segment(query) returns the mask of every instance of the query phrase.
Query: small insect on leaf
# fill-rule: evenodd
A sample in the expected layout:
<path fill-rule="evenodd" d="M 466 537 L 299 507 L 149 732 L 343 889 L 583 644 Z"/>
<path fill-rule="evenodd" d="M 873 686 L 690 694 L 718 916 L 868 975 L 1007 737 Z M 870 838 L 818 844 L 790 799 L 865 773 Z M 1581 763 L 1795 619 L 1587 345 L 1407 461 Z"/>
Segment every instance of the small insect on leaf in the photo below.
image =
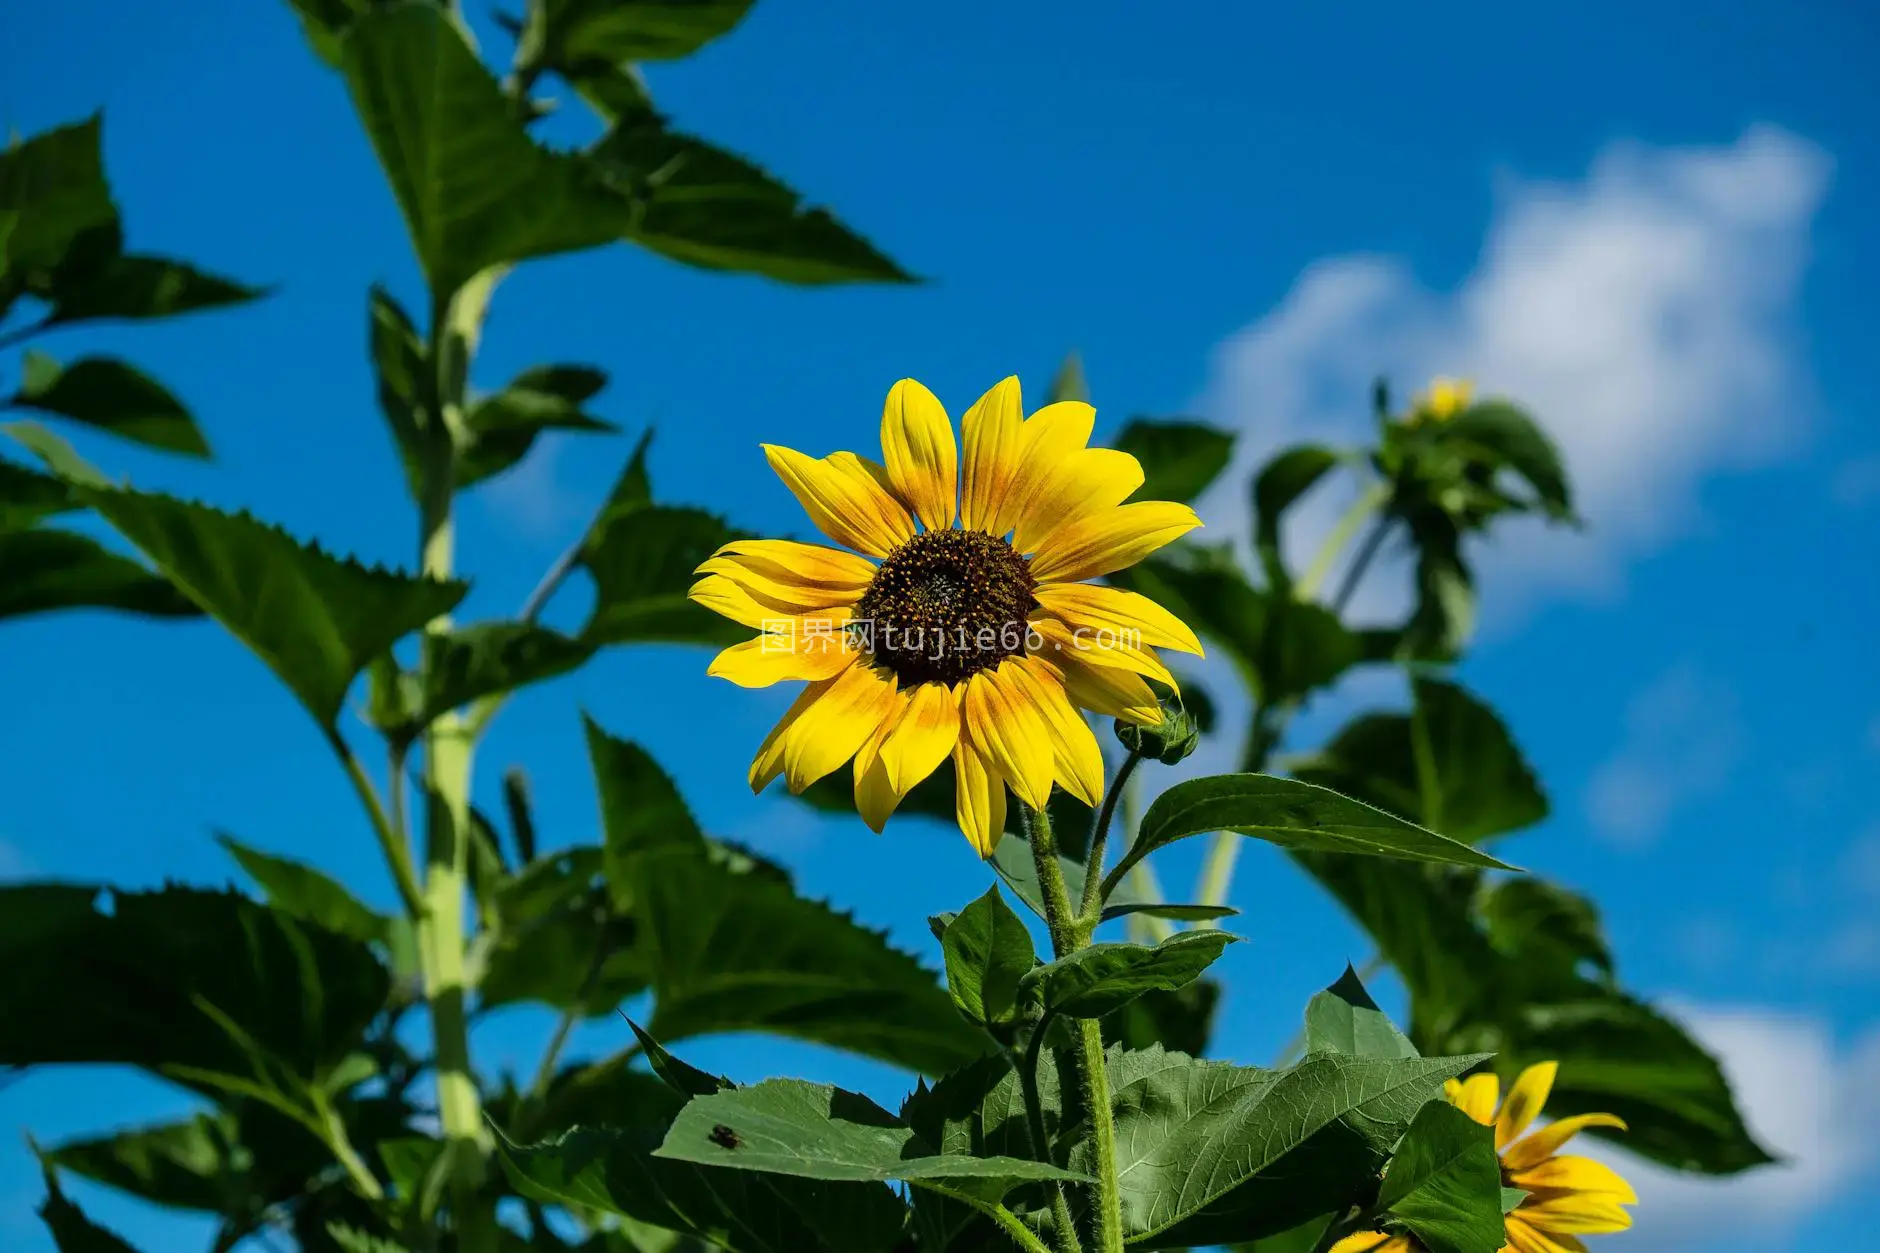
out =
<path fill-rule="evenodd" d="M 711 1142 L 729 1150 L 734 1150 L 740 1147 L 741 1141 L 733 1129 L 723 1124 L 717 1124 L 713 1128 L 708 1137 Z"/>

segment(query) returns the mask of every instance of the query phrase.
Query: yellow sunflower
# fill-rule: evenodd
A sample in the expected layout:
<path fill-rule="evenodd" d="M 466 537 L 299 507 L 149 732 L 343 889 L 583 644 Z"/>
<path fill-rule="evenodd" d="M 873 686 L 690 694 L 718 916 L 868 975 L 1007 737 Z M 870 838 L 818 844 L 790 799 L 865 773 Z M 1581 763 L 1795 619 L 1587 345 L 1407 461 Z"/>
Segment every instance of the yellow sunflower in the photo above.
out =
<path fill-rule="evenodd" d="M 1192 630 L 1141 594 L 1083 582 L 1127 567 L 1201 524 L 1186 504 L 1127 500 L 1144 483 L 1141 465 L 1124 451 L 1088 447 L 1096 411 L 1082 402 L 1051 403 L 1025 419 L 1017 378 L 1007 378 L 985 394 L 962 419 L 963 457 L 946 410 L 925 386 L 903 379 L 890 390 L 882 418 L 883 464 L 842 451 L 819 459 L 780 446 L 763 445 L 769 463 L 835 548 L 783 540 L 738 541 L 724 546 L 699 568 L 691 599 L 762 634 L 719 653 L 708 672 L 749 688 L 802 679 L 809 684 L 764 741 L 749 771 L 754 792 L 781 776 L 798 793 L 853 758 L 856 807 L 877 833 L 906 794 L 950 757 L 956 767 L 958 825 L 982 856 L 989 856 L 1004 827 L 1007 788 L 1029 807 L 1043 809 L 1054 784 L 1095 806 L 1103 787 L 1102 753 L 1081 709 L 1151 725 L 1162 717 L 1149 680 L 1176 687 L 1156 647 L 1202 652 Z"/>
<path fill-rule="evenodd" d="M 1508 1243 L 1501 1253 L 1586 1253 L 1579 1235 L 1612 1233 L 1630 1228 L 1633 1219 L 1623 1206 L 1638 1202 L 1632 1185 L 1610 1168 L 1594 1159 L 1557 1153 L 1578 1132 L 1593 1126 L 1625 1130 L 1625 1123 L 1614 1114 L 1596 1113 L 1559 1119 L 1522 1138 L 1545 1105 L 1556 1078 L 1558 1063 L 1549 1061 L 1530 1066 L 1519 1075 L 1497 1110 L 1501 1084 L 1495 1073 L 1480 1074 L 1463 1081 L 1452 1080 L 1445 1086 L 1451 1102 L 1472 1118 L 1493 1128 L 1505 1183 L 1530 1194 L 1505 1218 Z"/>
<path fill-rule="evenodd" d="M 1523 1070 L 1497 1111 L 1500 1089 L 1498 1077 L 1491 1073 L 1445 1084 L 1450 1101 L 1477 1122 L 1494 1128 L 1504 1184 L 1529 1193 L 1505 1218 L 1507 1242 L 1499 1253 L 1587 1253 L 1580 1235 L 1610 1233 L 1630 1228 L 1631 1216 L 1622 1206 L 1638 1201 L 1632 1186 L 1609 1167 L 1589 1158 L 1557 1154 L 1578 1131 L 1597 1126 L 1625 1130 L 1625 1123 L 1614 1115 L 1598 1113 L 1560 1119 L 1524 1138 L 1520 1138 L 1541 1112 L 1555 1080 L 1558 1063 L 1542 1062 Z M 1329 1253 L 1423 1253 L 1420 1244 L 1410 1235 L 1370 1231 L 1351 1234 L 1335 1244 Z"/>
<path fill-rule="evenodd" d="M 1449 420 L 1468 407 L 1473 397 L 1475 385 L 1469 380 L 1438 377 L 1432 380 L 1426 391 L 1415 398 L 1412 405 L 1412 421 L 1427 419 L 1441 422 Z"/>

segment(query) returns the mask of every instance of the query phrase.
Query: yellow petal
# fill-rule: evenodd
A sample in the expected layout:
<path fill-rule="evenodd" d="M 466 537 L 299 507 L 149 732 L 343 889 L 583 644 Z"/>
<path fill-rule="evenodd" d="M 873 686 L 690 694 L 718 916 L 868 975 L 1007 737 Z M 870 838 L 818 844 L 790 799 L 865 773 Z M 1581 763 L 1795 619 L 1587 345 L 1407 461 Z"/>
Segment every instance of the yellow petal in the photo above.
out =
<path fill-rule="evenodd" d="M 804 713 L 827 693 L 835 679 L 831 679 L 811 683 L 801 692 L 783 716 L 767 735 L 754 759 L 749 772 L 749 782 L 754 793 L 760 793 L 783 772 L 784 751 L 789 733 Z"/>
<path fill-rule="evenodd" d="M 852 617 L 852 606 L 840 604 L 805 610 L 742 586 L 723 574 L 708 574 L 689 589 L 688 598 L 741 625 L 769 632 L 826 634 L 840 630 Z"/>
<path fill-rule="evenodd" d="M 1094 808 L 1101 803 L 1104 785 L 1104 765 L 1100 747 L 1091 729 L 1070 702 L 1058 673 L 1033 658 L 1022 658 L 1003 668 L 1027 693 L 1044 715 L 1052 743 L 1054 775 L 1060 786 Z"/>
<path fill-rule="evenodd" d="M 1031 573 L 1037 581 L 1074 582 L 1100 576 L 1131 565 L 1202 524 L 1191 507 L 1173 502 L 1145 501 L 1126 504 L 1078 519 L 1053 531 L 1032 560 Z"/>
<path fill-rule="evenodd" d="M 1622 1119 L 1610 1114 L 1596 1113 L 1560 1119 L 1508 1146 L 1502 1155 L 1505 1170 L 1521 1171 L 1532 1168 L 1553 1155 L 1580 1131 L 1592 1127 L 1602 1127 L 1625 1130 L 1627 1126 Z"/>
<path fill-rule="evenodd" d="M 1591 1158 L 1567 1155 L 1552 1156 L 1528 1170 L 1511 1173 L 1511 1185 L 1533 1192 L 1556 1189 L 1603 1194 L 1621 1203 L 1634 1204 L 1639 1200 L 1630 1183 L 1610 1167 Z"/>
<path fill-rule="evenodd" d="M 1114 718 L 1121 718 L 1143 725 L 1156 725 L 1161 721 L 1162 713 L 1154 693 L 1139 675 L 1128 671 L 1088 665 L 1079 657 L 1068 652 L 1037 656 L 1038 663 L 1047 665 L 1059 676 L 1068 697 L 1076 707 Z"/>
<path fill-rule="evenodd" d="M 877 727 L 857 752 L 853 764 L 855 782 L 854 795 L 858 813 L 872 830 L 879 834 L 902 798 L 889 781 L 887 768 L 880 758 L 880 749 L 896 723 L 899 713 L 904 707 L 907 694 L 897 692 L 894 710 Z"/>
<path fill-rule="evenodd" d="M 964 448 L 961 500 L 961 521 L 965 527 L 1003 536 L 1010 523 L 1001 523 L 1008 488 L 1018 466 L 1023 422 L 1022 399 L 1018 378 L 1008 377 L 989 390 L 965 415 L 962 422 Z"/>
<path fill-rule="evenodd" d="M 877 571 L 875 564 L 857 554 L 821 545 L 785 540 L 744 539 L 727 543 L 714 552 L 707 565 L 729 559 L 754 572 L 799 586 L 861 591 L 866 589 Z M 702 566 L 696 573 L 712 572 Z"/>
<path fill-rule="evenodd" d="M 1095 409 L 1084 402 L 1067 401 L 1046 405 L 1025 421 L 1021 430 L 1018 461 L 1001 510 L 1000 525 L 1007 529 L 1015 528 L 1023 518 L 1035 515 L 1042 501 L 1076 455 L 1085 451 L 1094 426 Z"/>
<path fill-rule="evenodd" d="M 1482 1073 L 1461 1081 L 1451 1080 L 1446 1083 L 1445 1090 L 1452 1104 L 1479 1123 L 1492 1126 L 1495 1119 L 1495 1111 L 1500 1092 L 1499 1077 L 1493 1073 Z"/>
<path fill-rule="evenodd" d="M 955 518 L 958 492 L 958 452 L 951 421 L 942 405 L 929 389 L 913 379 L 902 379 L 892 387 L 884 407 L 881 436 L 886 471 L 897 495 L 931 531 L 950 528 Z"/>
<path fill-rule="evenodd" d="M 721 650 L 708 668 L 708 675 L 723 678 L 745 688 L 764 688 L 781 681 L 830 679 L 853 663 L 858 654 L 846 647 L 847 637 L 842 633 L 814 637 L 784 634 L 768 634 Z"/>
<path fill-rule="evenodd" d="M 734 556 L 709 558 L 695 573 L 725 578 L 763 604 L 773 605 L 792 613 L 802 614 L 839 605 L 852 605 L 859 601 L 863 588 L 831 588 L 779 576 L 774 569 Z"/>
<path fill-rule="evenodd" d="M 1411 1247 L 1406 1238 L 1381 1232 L 1360 1232 L 1344 1237 L 1332 1246 L 1328 1253 L 1410 1253 Z"/>
<path fill-rule="evenodd" d="M 1202 645 L 1192 630 L 1176 616 L 1146 596 L 1114 587 L 1079 583 L 1053 583 L 1037 588 L 1035 598 L 1043 609 L 1072 628 L 1083 628 L 1101 640 L 1103 632 L 1133 640 L 1137 647 L 1165 647 L 1204 656 Z"/>
<path fill-rule="evenodd" d="M 1607 1194 L 1567 1192 L 1528 1198 L 1517 1210 L 1526 1225 L 1540 1231 L 1551 1233 L 1603 1234 L 1625 1230 L 1632 1225 L 1632 1217 L 1617 1200 Z"/>
<path fill-rule="evenodd" d="M 1509 1242 L 1501 1252 L 1508 1253 L 1511 1249 L 1515 1253 L 1587 1253 L 1586 1245 L 1575 1236 L 1540 1231 L 1519 1218 L 1519 1210 L 1507 1216 L 1505 1222 L 1506 1235 Z"/>
<path fill-rule="evenodd" d="M 892 674 L 873 665 L 856 665 L 849 668 L 831 682 L 829 689 L 799 717 L 783 738 L 783 768 L 790 790 L 797 794 L 850 759 L 892 711 L 897 688 Z"/>
<path fill-rule="evenodd" d="M 929 682 L 912 689 L 906 706 L 882 748 L 881 754 L 888 778 L 896 793 L 903 795 L 933 772 L 953 751 L 958 742 L 960 730 L 959 695 L 944 683 Z"/>
<path fill-rule="evenodd" d="M 1547 1061 L 1534 1064 L 1523 1070 L 1509 1090 L 1496 1121 L 1496 1147 L 1498 1152 L 1526 1131 L 1543 1108 L 1556 1078 L 1558 1067 L 1557 1062 Z"/>
<path fill-rule="evenodd" d="M 1053 618 L 1033 619 L 1031 626 L 1045 643 L 1039 654 L 1052 661 L 1064 656 L 1074 656 L 1087 667 L 1128 671 L 1159 683 L 1179 693 L 1179 686 L 1173 675 L 1154 653 L 1146 649 L 1130 647 L 1123 638 L 1112 633 L 1104 634 L 1085 628 L 1071 628 Z"/>
<path fill-rule="evenodd" d="M 1006 818 L 1006 786 L 1004 780 L 979 751 L 963 736 L 952 754 L 956 770 L 956 820 L 963 833 L 982 858 L 990 858 L 1004 830 Z"/>
<path fill-rule="evenodd" d="M 814 524 L 835 542 L 876 557 L 884 557 L 915 534 L 913 518 L 884 485 L 886 470 L 851 453 L 839 452 L 821 460 L 784 447 L 766 444 L 762 446 L 770 465 L 800 502 Z"/>
<path fill-rule="evenodd" d="M 1055 465 L 1045 467 L 1037 490 L 1027 497 L 1015 519 L 1014 548 L 1021 553 L 1033 552 L 1048 542 L 1049 536 L 1061 527 L 1086 516 L 1117 507 L 1142 485 L 1143 473 L 1139 462 L 1127 453 L 1105 448 L 1084 448 L 1059 455 Z"/>
<path fill-rule="evenodd" d="M 1049 731 L 1043 713 L 1006 672 L 1010 663 L 1001 663 L 1000 667 L 975 673 L 966 684 L 963 711 L 965 724 L 973 742 L 1024 803 L 1041 810 L 1048 801 L 1054 773 L 1054 759 Z"/>

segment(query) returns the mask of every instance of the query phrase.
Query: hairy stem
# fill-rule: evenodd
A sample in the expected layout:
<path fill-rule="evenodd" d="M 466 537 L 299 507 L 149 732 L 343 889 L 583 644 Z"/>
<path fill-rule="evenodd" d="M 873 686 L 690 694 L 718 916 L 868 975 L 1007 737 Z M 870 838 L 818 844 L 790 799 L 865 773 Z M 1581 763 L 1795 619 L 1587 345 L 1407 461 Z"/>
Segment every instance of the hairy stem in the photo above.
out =
<path fill-rule="evenodd" d="M 1028 1132 L 1034 1158 L 1055 1165 L 1059 1165 L 1048 1134 L 1037 1077 L 1040 1054 L 1048 1023 L 1040 1022 L 1023 1055 L 1010 1057 L 1020 1078 L 1022 1096 L 1026 1104 Z M 1065 1183 L 1059 1180 L 1052 1183 L 1052 1207 L 1059 1253 L 1082 1253 Z"/>
<path fill-rule="evenodd" d="M 1078 1045 L 1073 1060 L 1079 1094 L 1091 1128 L 1097 1182 L 1093 1221 L 1095 1242 L 1100 1253 L 1123 1253 L 1123 1228 L 1117 1176 L 1114 1119 L 1100 1027 L 1095 1019 L 1077 1020 Z M 1091 932 L 1074 913 L 1060 866 L 1047 810 L 1030 810 L 1028 823 L 1032 850 L 1046 909 L 1046 919 L 1052 937 L 1055 957 L 1062 958 L 1088 945 Z"/>

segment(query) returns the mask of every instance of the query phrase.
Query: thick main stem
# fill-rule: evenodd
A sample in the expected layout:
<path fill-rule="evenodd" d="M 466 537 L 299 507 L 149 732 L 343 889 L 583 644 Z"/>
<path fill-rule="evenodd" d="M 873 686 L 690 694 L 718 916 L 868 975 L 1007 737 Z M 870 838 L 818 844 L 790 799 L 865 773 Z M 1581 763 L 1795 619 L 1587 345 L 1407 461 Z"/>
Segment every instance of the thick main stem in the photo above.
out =
<path fill-rule="evenodd" d="M 453 1150 L 450 1189 L 459 1247 L 466 1253 L 495 1253 L 496 1227 L 493 1210 L 481 1194 L 490 1140 L 470 1059 L 467 1005 L 465 899 L 474 732 L 457 713 L 449 711 L 428 726 L 421 742 L 428 839 L 423 915 L 419 920 L 420 961 L 433 1025 L 437 1103 L 445 1138 Z M 444 580 L 454 574 L 455 439 L 462 424 L 466 369 L 494 275 L 448 298 L 433 300 L 431 346 L 437 399 L 420 501 L 421 568 L 427 577 Z M 427 673 L 436 664 L 451 621 L 442 615 L 425 627 L 422 665 Z"/>
<path fill-rule="evenodd" d="M 1123 1253 L 1123 1225 L 1117 1176 L 1114 1119 L 1100 1027 L 1095 1019 L 1077 1020 L 1078 1045 L 1072 1060 L 1079 1093 L 1090 1128 L 1095 1157 L 1096 1201 L 1093 1223 L 1096 1246 L 1103 1253 Z M 1031 810 L 1030 838 L 1055 954 L 1060 959 L 1087 946 L 1095 924 L 1087 926 L 1074 912 L 1061 869 L 1047 811 Z"/>

